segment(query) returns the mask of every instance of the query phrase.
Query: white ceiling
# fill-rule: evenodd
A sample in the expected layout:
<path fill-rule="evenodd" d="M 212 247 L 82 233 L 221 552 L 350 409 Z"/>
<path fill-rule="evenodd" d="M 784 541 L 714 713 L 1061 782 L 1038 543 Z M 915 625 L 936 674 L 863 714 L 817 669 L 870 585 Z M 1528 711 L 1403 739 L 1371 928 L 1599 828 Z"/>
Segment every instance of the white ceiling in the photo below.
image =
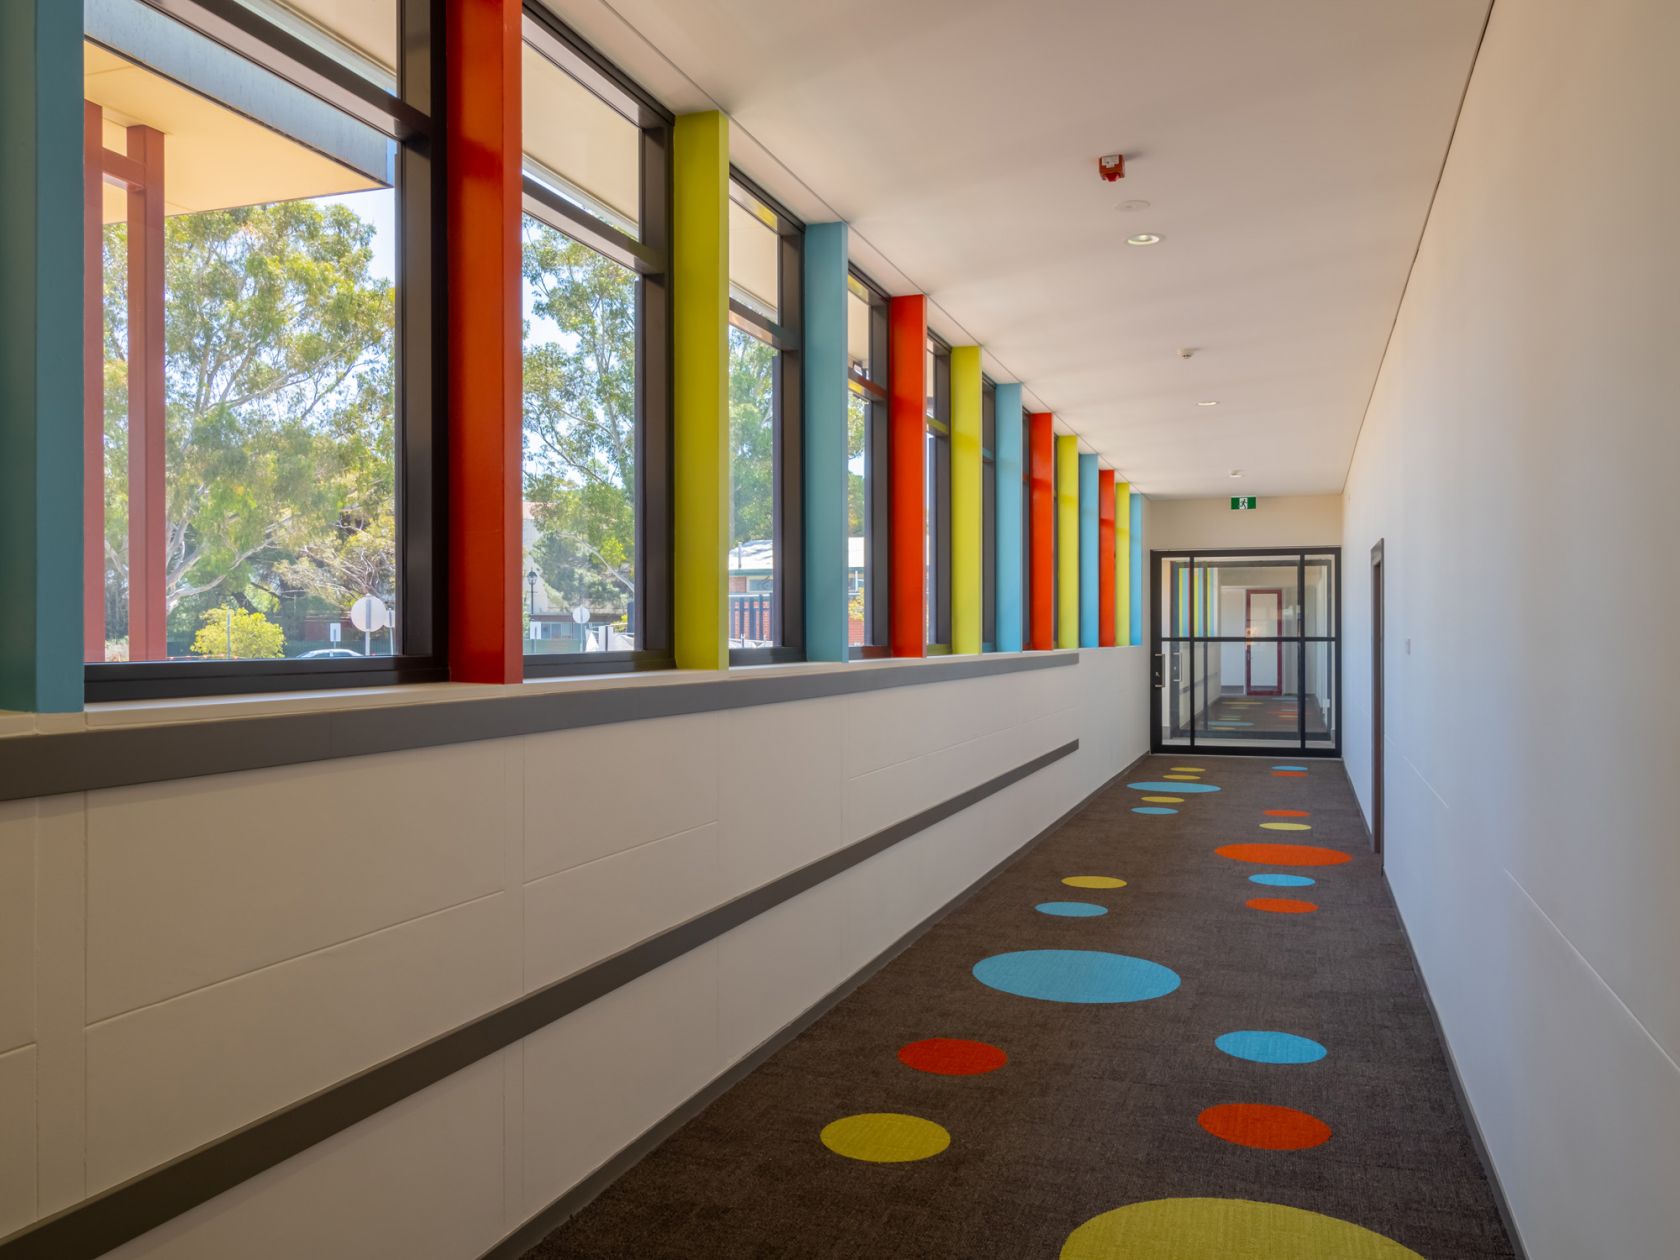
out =
<path fill-rule="evenodd" d="M 1339 492 L 1426 213 L 1491 0 L 553 0 L 558 13 L 676 112 L 720 106 L 732 116 L 734 161 L 799 215 L 851 223 L 854 261 L 892 291 L 929 293 L 934 328 L 956 341 L 983 344 L 994 377 L 1025 382 L 1029 397 L 1151 497 Z M 1128 154 L 1128 178 L 1114 185 L 1098 180 L 1096 157 L 1116 150 Z M 1126 246 L 1135 231 L 1162 235 L 1152 248 Z M 1152 203 L 1142 212 L 1116 209 L 1129 198 Z"/>

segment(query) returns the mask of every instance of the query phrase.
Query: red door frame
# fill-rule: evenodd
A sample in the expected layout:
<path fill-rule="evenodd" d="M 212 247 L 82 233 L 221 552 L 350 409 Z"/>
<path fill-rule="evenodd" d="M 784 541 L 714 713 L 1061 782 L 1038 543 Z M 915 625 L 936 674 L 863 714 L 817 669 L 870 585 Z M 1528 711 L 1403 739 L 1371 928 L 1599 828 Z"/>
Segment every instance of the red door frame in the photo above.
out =
<path fill-rule="evenodd" d="M 1281 696 L 1283 692 L 1283 645 L 1281 639 L 1282 605 L 1282 590 L 1274 588 L 1258 588 L 1245 591 L 1245 635 L 1251 635 L 1253 622 L 1252 613 L 1252 601 L 1255 594 L 1275 596 L 1277 603 L 1276 632 L 1279 637 L 1275 645 L 1277 656 L 1276 686 L 1266 690 L 1257 690 L 1252 683 L 1252 664 L 1253 642 L 1245 643 L 1245 695 Z"/>

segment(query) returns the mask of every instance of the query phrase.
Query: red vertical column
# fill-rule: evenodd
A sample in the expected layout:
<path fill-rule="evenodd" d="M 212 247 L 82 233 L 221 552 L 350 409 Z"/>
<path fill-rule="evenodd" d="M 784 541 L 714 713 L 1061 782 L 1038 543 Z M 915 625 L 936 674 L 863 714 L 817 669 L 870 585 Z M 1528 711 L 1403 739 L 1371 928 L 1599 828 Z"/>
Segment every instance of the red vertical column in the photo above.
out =
<path fill-rule="evenodd" d="M 521 190 L 521 0 L 455 0 L 446 7 L 447 104 L 446 108 L 450 375 L 449 398 L 449 651 L 453 680 L 512 684 L 523 679 L 518 569 L 521 551 L 521 351 L 520 234 Z"/>
<path fill-rule="evenodd" d="M 127 156 L 135 163 L 141 184 L 129 183 L 127 198 L 128 407 L 128 506 L 129 658 L 136 661 L 161 659 L 167 656 L 166 625 L 167 600 L 165 418 L 164 136 L 153 128 L 136 125 L 127 129 Z"/>
<path fill-rule="evenodd" d="M 1051 413 L 1041 412 L 1028 415 L 1030 474 L 1029 501 L 1030 535 L 1030 640 L 1027 647 L 1036 650 L 1051 650 L 1054 646 L 1054 457 Z"/>
<path fill-rule="evenodd" d="M 926 561 L 926 487 L 925 483 L 927 318 L 925 295 L 911 295 L 889 299 L 889 494 L 890 540 L 889 637 L 891 654 L 896 657 L 921 657 L 925 655 Z"/>
<path fill-rule="evenodd" d="M 1098 503 L 1099 647 L 1116 646 L 1116 607 L 1115 592 L 1116 570 L 1116 476 L 1114 470 L 1099 470 Z"/>
<path fill-rule="evenodd" d="M 101 106 L 84 100 L 84 284 L 83 307 L 84 347 L 84 399 L 83 652 L 85 660 L 102 661 L 105 655 L 104 558 L 103 331 L 103 119 Z"/>

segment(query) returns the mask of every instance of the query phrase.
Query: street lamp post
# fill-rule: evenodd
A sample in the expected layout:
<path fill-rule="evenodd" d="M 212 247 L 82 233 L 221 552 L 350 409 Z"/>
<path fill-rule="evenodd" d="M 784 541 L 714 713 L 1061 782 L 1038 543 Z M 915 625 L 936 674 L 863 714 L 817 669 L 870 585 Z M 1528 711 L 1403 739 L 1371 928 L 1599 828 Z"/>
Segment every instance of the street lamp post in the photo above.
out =
<path fill-rule="evenodd" d="M 527 573 L 527 578 L 529 594 L 528 611 L 528 640 L 534 644 L 535 636 L 535 604 L 535 589 L 538 579 L 538 573 L 534 567 Z"/>

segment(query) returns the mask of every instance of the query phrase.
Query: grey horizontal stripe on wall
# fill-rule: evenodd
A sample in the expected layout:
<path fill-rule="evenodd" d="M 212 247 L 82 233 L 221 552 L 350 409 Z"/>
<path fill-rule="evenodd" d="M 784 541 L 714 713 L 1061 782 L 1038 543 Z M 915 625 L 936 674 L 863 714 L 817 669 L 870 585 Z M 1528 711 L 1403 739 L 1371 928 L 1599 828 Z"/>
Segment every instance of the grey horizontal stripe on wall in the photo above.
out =
<path fill-rule="evenodd" d="M 0 801 L 124 786 L 658 718 L 701 713 L 1075 665 L 1078 653 L 987 656 L 910 665 L 861 663 L 822 672 L 686 682 L 532 691 L 472 700 L 402 703 L 323 711 L 105 727 L 0 738 Z"/>
<path fill-rule="evenodd" d="M 0 1240 L 0 1260 L 92 1260 L 492 1054 L 771 909 L 1078 751 L 1079 740 L 1073 740 L 683 923 L 493 1011 Z"/>

